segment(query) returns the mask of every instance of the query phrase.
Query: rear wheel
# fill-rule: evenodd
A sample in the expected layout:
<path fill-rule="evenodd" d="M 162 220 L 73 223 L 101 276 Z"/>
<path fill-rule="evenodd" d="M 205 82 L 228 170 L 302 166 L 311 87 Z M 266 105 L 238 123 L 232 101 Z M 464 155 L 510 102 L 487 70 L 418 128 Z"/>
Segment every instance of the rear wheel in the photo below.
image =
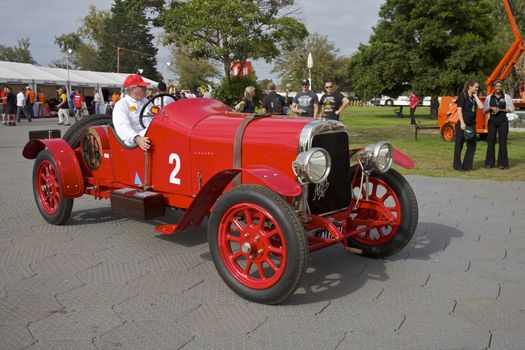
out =
<path fill-rule="evenodd" d="M 63 198 L 62 191 L 60 184 L 60 176 L 55 161 L 47 149 L 40 152 L 35 161 L 33 172 L 33 191 L 35 200 L 38 208 L 41 214 L 48 223 L 58 225 L 62 225 L 69 219 L 73 205 L 73 199 Z"/>
<path fill-rule="evenodd" d="M 71 126 L 66 132 L 63 137 L 64 140 L 69 143 L 72 148 L 74 149 L 80 146 L 80 137 L 84 129 L 88 127 L 102 125 L 109 125 L 112 121 L 112 117 L 104 114 L 102 115 L 93 115 L 84 117 L 76 123 Z"/>
<path fill-rule="evenodd" d="M 452 142 L 454 140 L 455 134 L 455 130 L 453 125 L 449 123 L 447 123 L 442 127 L 441 131 L 442 139 L 448 142 Z"/>
<path fill-rule="evenodd" d="M 243 185 L 230 190 L 218 200 L 211 214 L 208 226 L 209 246 L 214 263 L 220 275 L 228 286 L 242 297 L 259 303 L 272 304 L 281 302 L 295 291 L 306 268 L 307 246 L 303 226 L 290 205 L 275 193 L 264 187 L 256 185 Z"/>
<path fill-rule="evenodd" d="M 368 192 L 368 199 L 380 206 L 382 210 L 375 210 L 362 207 L 357 209 L 350 219 L 369 220 L 386 220 L 385 213 L 393 215 L 394 219 L 392 223 L 388 225 L 369 229 L 353 236 L 349 240 L 349 245 L 363 250 L 363 255 L 370 257 L 379 258 L 387 257 L 400 251 L 409 243 L 415 231 L 418 220 L 418 209 L 416 197 L 408 181 L 393 168 L 383 174 L 370 174 L 368 189 L 365 184 L 361 193 L 359 193 L 360 177 L 360 172 L 353 183 L 353 198 L 363 200 Z M 354 225 L 350 222 L 350 230 L 364 229 L 364 226 Z M 352 179 L 357 169 L 357 165 L 351 168 Z"/>

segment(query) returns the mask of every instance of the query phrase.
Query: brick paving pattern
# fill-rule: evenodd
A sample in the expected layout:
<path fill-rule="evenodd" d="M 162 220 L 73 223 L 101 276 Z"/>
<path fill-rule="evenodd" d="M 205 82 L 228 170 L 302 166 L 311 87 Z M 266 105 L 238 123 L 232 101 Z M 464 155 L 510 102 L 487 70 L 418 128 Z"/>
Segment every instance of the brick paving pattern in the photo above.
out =
<path fill-rule="evenodd" d="M 451 179 L 416 176 L 408 177 L 416 193 L 420 211 L 418 228 L 409 246 L 397 255 L 386 260 L 373 260 L 345 253 L 339 245 L 310 255 L 307 271 L 299 288 L 283 305 L 269 306 L 254 304 L 237 297 L 222 281 L 215 270 L 208 251 L 205 224 L 196 230 L 168 237 L 153 231 L 157 221 L 138 222 L 112 214 L 107 202 L 84 197 L 75 201 L 72 217 L 65 226 L 49 226 L 40 216 L 34 203 L 31 181 L 33 162 L 23 159 L 21 151 L 30 129 L 56 128 L 54 120 L 36 120 L 30 125 L 24 121 L 16 127 L 0 128 L 0 349 L 351 349 L 525 349 L 525 200 L 525 183 Z"/>

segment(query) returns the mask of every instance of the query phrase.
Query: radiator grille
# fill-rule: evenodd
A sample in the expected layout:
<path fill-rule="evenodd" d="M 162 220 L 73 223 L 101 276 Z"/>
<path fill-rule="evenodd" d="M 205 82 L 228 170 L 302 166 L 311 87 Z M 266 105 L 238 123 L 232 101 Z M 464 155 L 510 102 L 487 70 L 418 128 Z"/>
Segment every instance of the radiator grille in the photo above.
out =
<path fill-rule="evenodd" d="M 326 214 L 343 209 L 348 208 L 351 198 L 350 175 L 349 146 L 347 132 L 319 134 L 313 137 L 312 147 L 319 147 L 324 149 L 331 155 L 331 171 L 325 183 L 315 185 L 310 183 L 308 190 L 308 202 L 312 213 L 319 215 Z"/>

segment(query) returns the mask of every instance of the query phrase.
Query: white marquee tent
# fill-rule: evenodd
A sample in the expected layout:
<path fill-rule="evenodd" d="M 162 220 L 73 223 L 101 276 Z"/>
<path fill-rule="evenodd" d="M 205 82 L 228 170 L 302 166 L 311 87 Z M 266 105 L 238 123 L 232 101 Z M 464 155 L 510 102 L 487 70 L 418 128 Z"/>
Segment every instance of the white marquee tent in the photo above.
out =
<path fill-rule="evenodd" d="M 70 69 L 68 78 L 68 70 L 61 68 L 54 68 L 37 66 L 30 64 L 12 62 L 0 61 L 0 84 L 27 84 L 50 85 L 66 85 L 69 79 L 71 86 L 100 87 L 106 87 L 121 88 L 125 79 L 128 75 L 124 73 L 114 73 L 76 70 Z M 144 78 L 147 81 L 151 83 L 153 88 L 157 87 L 157 82 Z"/>
<path fill-rule="evenodd" d="M 106 100 L 101 104 L 104 109 L 112 90 L 118 90 L 123 88 L 124 81 L 129 74 L 125 73 L 119 73 L 88 71 L 58 68 L 44 67 L 23 63 L 0 61 L 0 87 L 5 85 L 12 87 L 15 91 L 30 86 L 35 91 L 39 90 L 46 96 L 51 98 L 55 97 L 57 88 L 62 87 L 75 89 L 79 89 L 84 96 L 93 96 L 93 90 L 97 90 Z M 157 82 L 143 77 L 146 81 L 150 83 L 152 88 L 157 88 Z M 38 112 L 38 104 L 34 105 L 36 115 Z"/>

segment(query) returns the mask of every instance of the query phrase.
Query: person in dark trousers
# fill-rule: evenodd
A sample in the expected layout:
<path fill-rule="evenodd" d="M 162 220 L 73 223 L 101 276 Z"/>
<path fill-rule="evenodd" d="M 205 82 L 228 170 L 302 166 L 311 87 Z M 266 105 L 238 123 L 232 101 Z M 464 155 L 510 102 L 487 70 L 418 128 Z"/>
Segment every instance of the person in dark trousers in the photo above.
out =
<path fill-rule="evenodd" d="M 416 125 L 415 117 L 415 113 L 417 106 L 420 101 L 419 97 L 416 95 L 415 91 L 411 91 L 411 93 L 409 99 L 410 115 L 411 121 L 411 125 L 414 126 Z"/>
<path fill-rule="evenodd" d="M 264 114 L 280 115 L 284 115 L 284 110 L 285 102 L 284 97 L 277 93 L 275 83 L 271 82 L 267 84 L 267 88 L 270 92 L 264 96 L 262 105 Z"/>
<path fill-rule="evenodd" d="M 494 93 L 486 98 L 483 109 L 484 113 L 488 113 L 489 117 L 488 122 L 487 149 L 485 164 L 485 168 L 493 168 L 495 165 L 495 152 L 496 134 L 498 139 L 499 145 L 497 165 L 500 169 L 505 169 L 509 168 L 507 145 L 507 139 L 509 128 L 509 123 L 506 114 L 515 112 L 514 106 L 511 97 L 503 92 L 503 83 L 501 80 L 497 80 L 494 84 Z"/>
<path fill-rule="evenodd" d="M 31 88 L 28 86 L 26 89 L 25 94 L 26 98 L 25 113 L 29 123 L 30 122 L 34 117 L 34 113 L 33 108 L 35 101 L 35 95 Z"/>
<path fill-rule="evenodd" d="M 454 169 L 460 171 L 469 171 L 473 170 L 473 162 L 476 146 L 476 138 L 465 140 L 464 131 L 468 125 L 476 131 L 476 112 L 477 108 L 482 109 L 483 105 L 477 95 L 479 88 L 479 82 L 474 80 L 465 83 L 464 88 L 462 93 L 460 93 L 456 101 L 457 106 L 458 120 L 455 129 L 455 142 L 453 166 Z M 461 162 L 461 152 L 466 140 L 467 147 L 463 162 Z"/>
<path fill-rule="evenodd" d="M 7 106 L 6 104 L 7 109 L 6 110 L 8 125 L 13 126 L 11 125 L 16 125 L 15 122 L 15 114 L 17 110 L 17 95 L 14 94 L 11 87 L 8 87 L 7 90 Z"/>
<path fill-rule="evenodd" d="M 320 116 L 327 119 L 334 120 L 339 120 L 341 114 L 344 110 L 350 103 L 349 99 L 338 91 L 334 91 L 334 83 L 330 80 L 326 80 L 324 87 L 326 92 L 321 98 L 319 104 L 320 105 L 318 117 Z"/>

